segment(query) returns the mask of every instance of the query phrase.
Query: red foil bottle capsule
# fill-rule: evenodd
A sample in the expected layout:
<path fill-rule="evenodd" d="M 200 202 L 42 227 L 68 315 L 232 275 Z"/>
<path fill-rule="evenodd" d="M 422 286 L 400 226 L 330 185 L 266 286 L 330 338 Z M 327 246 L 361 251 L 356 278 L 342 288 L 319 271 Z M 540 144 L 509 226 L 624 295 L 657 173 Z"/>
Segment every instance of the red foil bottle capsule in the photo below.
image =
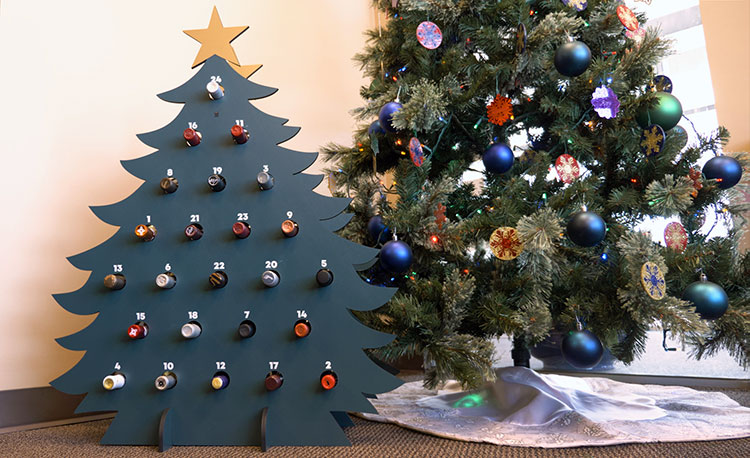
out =
<path fill-rule="evenodd" d="M 325 390 L 329 390 L 333 388 L 337 385 L 338 378 L 335 372 L 330 370 L 326 370 L 321 374 L 320 381 L 321 385 Z"/>
<path fill-rule="evenodd" d="M 237 144 L 243 144 L 247 142 L 249 137 L 247 130 L 243 127 L 237 124 L 235 124 L 230 130 L 232 136 L 234 140 Z"/>
<path fill-rule="evenodd" d="M 201 133 L 191 128 L 188 128 L 183 131 L 183 136 L 189 147 L 200 145 L 202 137 Z"/>
<path fill-rule="evenodd" d="M 141 339 L 145 338 L 148 334 L 148 327 L 145 322 L 139 321 L 134 324 L 129 326 L 127 333 L 128 337 L 132 339 Z"/>
<path fill-rule="evenodd" d="M 294 329 L 294 333 L 296 337 L 301 338 L 305 337 L 309 335 L 311 331 L 311 326 L 309 320 L 298 320 L 295 324 Z"/>
<path fill-rule="evenodd" d="M 281 387 L 283 383 L 283 378 L 282 374 L 277 371 L 272 371 L 266 375 L 265 382 L 264 381 L 265 386 L 268 391 L 273 391 Z"/>
<path fill-rule="evenodd" d="M 299 227 L 297 223 L 290 219 L 286 219 L 288 220 L 283 221 L 281 225 L 281 230 L 285 237 L 289 238 L 293 237 L 297 235 L 299 231 Z"/>
<path fill-rule="evenodd" d="M 246 223 L 242 221 L 238 221 L 233 224 L 232 229 L 233 234 L 238 238 L 241 239 L 247 238 L 250 234 L 251 230 L 250 226 Z"/>

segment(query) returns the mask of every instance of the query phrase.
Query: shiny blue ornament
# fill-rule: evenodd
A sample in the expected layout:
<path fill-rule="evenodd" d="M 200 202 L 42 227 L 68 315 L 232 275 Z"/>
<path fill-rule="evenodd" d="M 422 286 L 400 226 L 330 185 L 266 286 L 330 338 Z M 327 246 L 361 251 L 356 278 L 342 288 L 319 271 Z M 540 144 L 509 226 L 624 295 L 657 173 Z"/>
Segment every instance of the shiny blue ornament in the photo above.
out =
<path fill-rule="evenodd" d="M 592 247 L 598 244 L 605 238 L 606 232 L 606 224 L 600 216 L 592 212 L 578 212 L 572 216 L 567 225 L 567 232 L 568 236 L 572 242 L 580 246 L 587 247 Z"/>
<path fill-rule="evenodd" d="M 588 369 L 594 367 L 601 361 L 604 351 L 602 344 L 598 337 L 588 330 L 578 330 L 574 331 L 570 331 L 563 339 L 561 343 L 561 350 L 563 357 L 567 363 L 577 368 L 584 369 Z"/>
<path fill-rule="evenodd" d="M 368 134 L 371 135 L 381 135 L 386 133 L 387 132 L 383 129 L 378 120 L 377 120 L 372 123 L 371 124 L 368 129 Z"/>
<path fill-rule="evenodd" d="M 592 57 L 590 49 L 585 43 L 578 41 L 572 41 L 559 46 L 556 51 L 554 59 L 554 65 L 558 72 L 565 76 L 572 77 L 578 76 L 585 72 L 591 63 Z"/>
<path fill-rule="evenodd" d="M 393 238 L 390 230 L 384 223 L 380 215 L 376 215 L 371 217 L 367 225 L 367 231 L 371 238 L 379 243 L 385 243 Z"/>
<path fill-rule="evenodd" d="M 689 301 L 692 305 L 696 307 L 696 312 L 700 314 L 701 318 L 708 320 L 714 320 L 721 317 L 726 311 L 729 305 L 728 297 L 725 291 L 717 284 L 707 281 L 705 275 L 701 275 L 701 280 L 693 283 L 688 286 L 683 293 L 683 300 Z"/>
<path fill-rule="evenodd" d="M 482 160 L 486 171 L 492 173 L 501 174 L 506 172 L 512 168 L 514 161 L 514 156 L 512 150 L 506 145 L 502 143 L 494 143 L 482 154 Z"/>
<path fill-rule="evenodd" d="M 741 181 L 743 171 L 742 167 L 738 161 L 732 157 L 726 156 L 716 156 L 708 161 L 704 166 L 702 172 L 709 179 L 716 179 L 718 188 L 727 189 L 732 187 Z"/>
<path fill-rule="evenodd" d="M 403 108 L 402 104 L 394 101 L 388 103 L 381 108 L 378 118 L 380 126 L 386 131 L 392 133 L 396 132 L 397 130 L 392 124 L 392 116 L 397 112 Z"/>
<path fill-rule="evenodd" d="M 383 268 L 392 273 L 403 273 L 407 271 L 412 263 L 413 257 L 412 252 L 408 244 L 402 241 L 393 240 L 386 243 L 380 250 L 380 263 Z"/>

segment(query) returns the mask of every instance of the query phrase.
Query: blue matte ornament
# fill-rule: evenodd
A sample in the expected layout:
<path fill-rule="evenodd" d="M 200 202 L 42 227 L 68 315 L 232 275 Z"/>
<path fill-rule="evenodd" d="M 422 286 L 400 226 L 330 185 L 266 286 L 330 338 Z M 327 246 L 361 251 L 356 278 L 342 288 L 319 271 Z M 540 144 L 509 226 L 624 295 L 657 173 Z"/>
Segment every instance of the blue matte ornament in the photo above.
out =
<path fill-rule="evenodd" d="M 590 49 L 585 43 L 578 41 L 570 41 L 558 47 L 555 53 L 554 64 L 558 72 L 565 76 L 572 77 L 578 76 L 585 72 L 591 63 L 592 57 Z"/>
<path fill-rule="evenodd" d="M 379 243 L 385 243 L 393 238 L 390 230 L 384 223 L 380 215 L 375 215 L 369 219 L 367 226 L 367 231 L 371 238 Z"/>
<path fill-rule="evenodd" d="M 407 271 L 412 263 L 413 257 L 412 252 L 408 244 L 402 241 L 397 240 L 393 240 L 386 243 L 380 250 L 380 263 L 383 268 L 390 272 L 399 274 Z"/>
<path fill-rule="evenodd" d="M 727 156 L 716 156 L 708 161 L 704 166 L 702 170 L 707 179 L 716 179 L 718 188 L 727 189 L 732 187 L 741 181 L 743 171 L 741 165 L 735 158 Z"/>
<path fill-rule="evenodd" d="M 368 134 L 371 135 L 381 135 L 386 133 L 386 132 L 380 124 L 379 120 L 374 120 L 376 121 L 372 122 L 368 129 Z"/>
<path fill-rule="evenodd" d="M 483 163 L 486 170 L 491 173 L 501 174 L 506 172 L 512 168 L 514 161 L 514 156 L 512 150 L 506 145 L 502 143 L 496 143 L 492 145 L 483 153 L 482 158 Z"/>
<path fill-rule="evenodd" d="M 562 355 L 567 363 L 579 369 L 589 369 L 597 365 L 601 361 L 604 351 L 602 344 L 598 337 L 590 331 L 580 329 L 575 331 L 570 331 L 563 339 L 561 343 L 561 349 Z"/>
<path fill-rule="evenodd" d="M 567 234 L 571 241 L 580 246 L 587 247 L 592 247 L 598 244 L 605 238 L 606 232 L 606 224 L 600 216 L 592 212 L 583 211 L 577 213 L 572 216 L 567 225 Z"/>
<path fill-rule="evenodd" d="M 386 104 L 380 110 L 378 118 L 380 126 L 386 131 L 394 134 L 397 130 L 392 124 L 392 116 L 404 107 L 398 102 L 394 101 Z"/>
<path fill-rule="evenodd" d="M 692 305 L 696 307 L 696 312 L 700 314 L 701 318 L 708 320 L 714 320 L 721 317 L 726 311 L 729 305 L 729 300 L 725 291 L 717 284 L 707 281 L 707 277 L 702 274 L 700 280 L 690 284 L 683 293 L 683 300 L 689 301 Z"/>

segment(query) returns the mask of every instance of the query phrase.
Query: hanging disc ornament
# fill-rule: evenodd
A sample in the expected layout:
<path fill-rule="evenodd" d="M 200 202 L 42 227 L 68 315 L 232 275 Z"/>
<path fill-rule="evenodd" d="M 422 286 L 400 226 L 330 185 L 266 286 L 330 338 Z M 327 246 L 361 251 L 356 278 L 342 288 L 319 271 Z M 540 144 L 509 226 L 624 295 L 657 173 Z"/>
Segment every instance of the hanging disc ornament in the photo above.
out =
<path fill-rule="evenodd" d="M 591 102 L 594 109 L 599 116 L 606 119 L 611 119 L 617 116 L 620 107 L 620 103 L 617 96 L 610 87 L 600 86 L 593 92 Z"/>
<path fill-rule="evenodd" d="M 409 146 L 410 156 L 412 161 L 417 167 L 421 167 L 424 161 L 424 154 L 422 146 L 420 141 L 416 137 L 412 137 L 409 142 Z"/>
<path fill-rule="evenodd" d="M 428 21 L 424 21 L 417 26 L 416 35 L 418 40 L 421 45 L 427 49 L 435 49 L 441 45 L 443 37 L 443 35 L 439 27 L 435 23 Z"/>
<path fill-rule="evenodd" d="M 677 125 L 671 129 L 667 138 L 676 145 L 676 150 L 680 151 L 686 147 L 688 140 L 688 135 L 686 130 L 681 126 Z"/>
<path fill-rule="evenodd" d="M 576 213 L 572 216 L 567 225 L 567 232 L 568 236 L 572 242 L 580 246 L 587 247 L 593 247 L 602 241 L 606 235 L 606 224 L 602 218 L 596 213 L 585 211 Z"/>
<path fill-rule="evenodd" d="M 402 104 L 396 101 L 394 101 L 386 104 L 382 107 L 379 113 L 378 120 L 381 128 L 388 132 L 393 133 L 398 130 L 392 125 L 392 118 L 395 113 L 399 111 L 403 108 Z"/>
<path fill-rule="evenodd" d="M 380 265 L 386 270 L 392 273 L 403 273 L 407 271 L 412 263 L 413 256 L 409 245 L 402 241 L 398 240 L 393 240 L 386 243 L 380 250 Z"/>
<path fill-rule="evenodd" d="M 644 38 L 646 33 L 644 29 L 639 27 L 636 31 L 632 31 L 628 29 L 625 29 L 625 36 L 635 42 L 637 48 L 639 47 Z"/>
<path fill-rule="evenodd" d="M 511 227 L 499 227 L 491 234 L 489 242 L 491 250 L 496 257 L 502 260 L 512 260 L 519 256 L 523 249 L 523 245 L 521 242 L 516 229 Z"/>
<path fill-rule="evenodd" d="M 519 23 L 516 33 L 516 52 L 521 55 L 525 51 L 527 42 L 527 34 L 525 25 L 523 23 Z"/>
<path fill-rule="evenodd" d="M 511 99 L 498 94 L 488 106 L 487 104 L 487 112 L 488 120 L 492 123 L 499 126 L 503 125 L 506 122 L 513 117 L 513 109 Z"/>
<path fill-rule="evenodd" d="M 632 31 L 638 30 L 639 26 L 639 22 L 637 18 L 631 9 L 624 5 L 619 5 L 616 9 L 616 13 L 619 19 L 623 26 Z"/>
<path fill-rule="evenodd" d="M 709 160 L 704 166 L 702 170 L 707 179 L 715 179 L 717 186 L 721 189 L 727 189 L 733 187 L 741 180 L 743 171 L 741 165 L 735 158 L 723 155 L 717 156 Z"/>
<path fill-rule="evenodd" d="M 665 134 L 663 129 L 659 125 L 653 124 L 642 131 L 640 142 L 641 152 L 648 157 L 653 156 L 661 152 L 665 139 Z"/>
<path fill-rule="evenodd" d="M 707 281 L 706 274 L 701 274 L 700 280 L 690 284 L 683 293 L 683 300 L 689 301 L 692 305 L 696 307 L 696 312 L 700 314 L 702 319 L 713 320 L 719 318 L 725 313 L 729 305 L 729 300 L 727 294 L 720 285 Z"/>
<path fill-rule="evenodd" d="M 665 227 L 664 234 L 665 242 L 667 247 L 676 251 L 681 252 L 685 250 L 688 240 L 687 234 L 684 228 L 680 222 L 671 222 Z"/>
<path fill-rule="evenodd" d="M 655 300 L 660 300 L 664 298 L 666 291 L 666 285 L 663 273 L 655 263 L 651 262 L 647 262 L 642 265 L 641 272 L 641 282 L 644 289 L 649 296 L 650 297 Z"/>
<path fill-rule="evenodd" d="M 656 92 L 664 92 L 671 93 L 673 89 L 672 82 L 670 78 L 664 75 L 656 75 L 653 79 L 649 86 L 649 90 Z"/>
<path fill-rule="evenodd" d="M 601 361 L 604 351 L 602 343 L 596 335 L 587 330 L 580 329 L 575 331 L 570 331 L 563 339 L 561 343 L 561 353 L 567 363 L 579 369 L 588 369 L 594 367 Z"/>
<path fill-rule="evenodd" d="M 567 6 L 573 8 L 577 11 L 582 11 L 586 9 L 587 7 L 587 0 L 562 0 L 563 3 Z"/>
<path fill-rule="evenodd" d="M 514 161 L 514 156 L 512 150 L 506 145 L 502 143 L 495 143 L 488 148 L 482 155 L 482 160 L 486 170 L 491 173 L 501 174 L 506 172 L 512 168 Z"/>
<path fill-rule="evenodd" d="M 567 184 L 571 183 L 580 176 L 580 168 L 576 159 L 568 154 L 562 154 L 555 160 L 555 169 L 560 180 Z"/>
<path fill-rule="evenodd" d="M 655 92 L 656 104 L 649 109 L 643 104 L 636 112 L 636 120 L 640 126 L 644 129 L 653 124 L 659 124 L 665 132 L 675 127 L 682 117 L 682 107 L 680 101 L 674 96 L 666 92 Z"/>
<path fill-rule="evenodd" d="M 585 43 L 578 41 L 570 41 L 558 47 L 555 53 L 554 64 L 558 72 L 565 76 L 574 77 L 583 74 L 590 64 L 592 58 L 590 49 Z"/>

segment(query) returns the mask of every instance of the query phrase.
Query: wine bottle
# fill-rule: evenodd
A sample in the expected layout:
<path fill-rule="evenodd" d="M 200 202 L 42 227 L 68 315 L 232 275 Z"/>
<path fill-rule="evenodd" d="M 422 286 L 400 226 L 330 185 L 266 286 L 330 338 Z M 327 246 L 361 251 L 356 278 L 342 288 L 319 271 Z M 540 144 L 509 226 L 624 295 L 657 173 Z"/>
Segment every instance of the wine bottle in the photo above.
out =
<path fill-rule="evenodd" d="M 203 235 L 203 229 L 201 225 L 197 223 L 192 223 L 185 228 L 184 233 L 187 238 L 192 241 L 199 240 Z"/>
<path fill-rule="evenodd" d="M 238 333 L 241 338 L 244 339 L 252 337 L 256 331 L 256 326 L 252 321 L 248 320 L 243 320 L 240 324 L 238 328 Z"/>
<path fill-rule="evenodd" d="M 320 381 L 321 385 L 325 390 L 329 390 L 333 388 L 337 385 L 338 378 L 336 373 L 331 370 L 326 370 L 321 374 Z"/>
<path fill-rule="evenodd" d="M 218 82 L 213 80 L 206 85 L 206 89 L 208 93 L 210 99 L 214 100 L 218 100 L 224 96 L 224 91 L 222 86 L 220 86 Z"/>
<path fill-rule="evenodd" d="M 215 271 L 210 274 L 209 279 L 209 283 L 212 288 L 217 289 L 223 288 L 228 283 L 228 277 L 226 273 L 222 271 Z"/>
<path fill-rule="evenodd" d="M 281 387 L 283 383 L 283 375 L 279 372 L 274 370 L 269 372 L 265 378 L 265 382 L 264 383 L 267 391 L 273 391 Z"/>
<path fill-rule="evenodd" d="M 280 277 L 279 273 L 274 270 L 267 270 L 263 272 L 263 273 L 261 278 L 262 282 L 265 286 L 270 288 L 275 287 L 280 283 Z"/>
<path fill-rule="evenodd" d="M 229 375 L 225 372 L 221 371 L 216 373 L 213 377 L 211 383 L 212 388 L 217 391 L 224 389 L 229 385 Z"/>
<path fill-rule="evenodd" d="M 198 337 L 201 335 L 202 329 L 201 325 L 197 321 L 192 321 L 185 324 L 181 327 L 181 335 L 186 339 L 193 339 Z"/>
<path fill-rule="evenodd" d="M 149 329 L 147 324 L 143 321 L 137 321 L 137 322 L 129 326 L 127 333 L 128 337 L 132 339 L 141 339 L 145 338 L 148 334 Z"/>
<path fill-rule="evenodd" d="M 171 272 L 164 272 L 156 276 L 155 282 L 158 287 L 162 289 L 169 289 L 173 288 L 176 284 L 177 278 L 175 274 Z"/>
<path fill-rule="evenodd" d="M 102 383 L 104 390 L 111 391 L 121 389 L 126 384 L 126 379 L 124 375 L 116 371 L 115 373 L 108 375 L 103 379 Z"/>
<path fill-rule="evenodd" d="M 198 145 L 201 143 L 202 137 L 201 133 L 192 128 L 188 128 L 183 131 L 183 136 L 188 146 L 193 147 Z"/>
<path fill-rule="evenodd" d="M 233 224 L 232 229 L 233 234 L 238 238 L 241 239 L 247 238 L 251 233 L 251 228 L 246 222 L 238 221 Z"/>
<path fill-rule="evenodd" d="M 134 231 L 136 236 L 141 240 L 146 242 L 154 240 L 157 234 L 157 229 L 151 224 L 147 225 L 141 224 L 137 225 Z"/>
<path fill-rule="evenodd" d="M 157 377 L 155 381 L 155 385 L 156 389 L 160 391 L 164 391 L 172 388 L 176 385 L 177 381 L 176 373 L 175 375 L 172 371 L 168 371 Z"/>
<path fill-rule="evenodd" d="M 300 319 L 295 323 L 294 328 L 294 332 L 295 336 L 299 338 L 303 338 L 309 335 L 311 331 L 311 325 L 309 321 L 305 319 Z"/>
<path fill-rule="evenodd" d="M 213 192 L 219 192 L 223 190 L 226 186 L 226 179 L 221 175 L 217 174 L 213 174 L 208 177 L 207 181 L 208 185 Z"/>
<path fill-rule="evenodd" d="M 333 281 L 333 274 L 331 270 L 325 268 L 321 268 L 316 274 L 316 281 L 320 287 L 324 287 L 330 285 Z"/>
<path fill-rule="evenodd" d="M 177 179 L 173 177 L 164 177 L 160 182 L 160 187 L 164 193 L 169 194 L 174 193 L 178 189 L 179 183 Z"/>
<path fill-rule="evenodd" d="M 247 130 L 243 127 L 235 123 L 230 130 L 232 136 L 234 141 L 238 144 L 243 144 L 248 141 L 249 137 Z"/>
<path fill-rule="evenodd" d="M 281 225 L 281 229 L 284 236 L 288 238 L 295 237 L 299 231 L 299 227 L 297 223 L 290 219 L 286 219 L 288 220 L 283 221 Z"/>
<path fill-rule="evenodd" d="M 260 190 L 269 190 L 273 188 L 275 182 L 274 178 L 270 173 L 266 172 L 260 172 L 257 176 L 257 180 Z"/>
<path fill-rule="evenodd" d="M 120 274 L 110 274 L 104 277 L 103 283 L 105 287 L 111 290 L 119 290 L 125 287 L 126 283 L 126 279 L 124 275 Z"/>

